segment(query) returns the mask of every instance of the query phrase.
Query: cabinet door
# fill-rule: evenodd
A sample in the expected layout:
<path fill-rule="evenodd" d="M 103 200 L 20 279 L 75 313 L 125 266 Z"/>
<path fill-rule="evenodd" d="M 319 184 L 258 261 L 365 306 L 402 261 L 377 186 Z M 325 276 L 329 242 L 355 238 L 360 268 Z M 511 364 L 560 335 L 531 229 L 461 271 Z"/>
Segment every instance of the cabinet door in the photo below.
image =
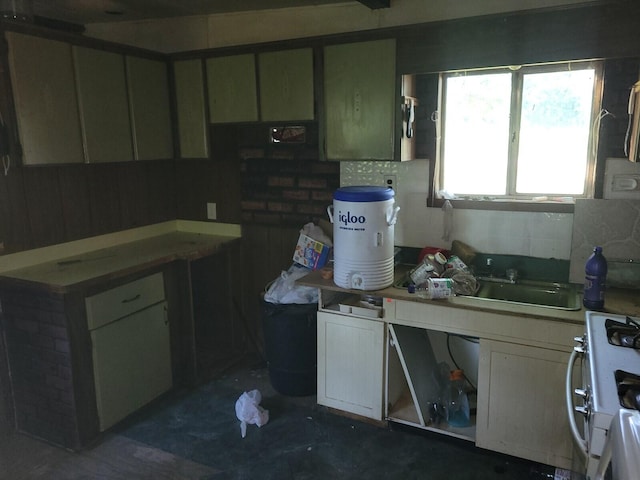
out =
<path fill-rule="evenodd" d="M 239 122 L 258 121 L 258 116 L 255 67 L 255 58 L 253 54 L 211 58 L 206 60 L 210 122 L 215 123 Z"/>
<path fill-rule="evenodd" d="M 10 32 L 5 33 L 9 44 L 9 63 L 21 145 L 23 150 L 23 161 L 24 165 L 63 163 L 83 163 L 84 158 L 76 93 L 71 45 L 62 42 Z"/>
<path fill-rule="evenodd" d="M 208 158 L 207 124 L 205 106 L 204 84 L 202 64 L 200 59 L 177 61 L 173 63 L 176 94 L 178 126 L 181 158 Z"/>
<path fill-rule="evenodd" d="M 169 99 L 169 91 L 166 62 L 158 61 L 136 57 L 126 56 L 131 118 L 133 126 L 134 150 L 134 156 L 136 160 L 146 160 L 169 159 L 173 157 L 173 146 Z"/>
<path fill-rule="evenodd" d="M 172 387 L 172 377 L 169 330 L 166 301 L 150 307 L 91 331 L 96 396 L 100 427 L 100 431 L 105 430 Z"/>
<path fill-rule="evenodd" d="M 317 400 L 319 404 L 378 420 L 382 419 L 385 331 L 383 322 L 322 312 L 318 312 L 318 336 L 317 340 L 318 354 L 317 371 L 318 377 Z"/>
<path fill-rule="evenodd" d="M 478 401 L 476 443 L 480 447 L 554 466 L 570 469 L 573 449 L 567 417 L 565 401 L 565 377 L 569 353 L 502 342 L 481 340 L 478 386 Z"/>
<path fill-rule="evenodd" d="M 74 50 L 78 93 L 84 137 L 86 158 L 89 163 L 128 161 L 133 160 L 132 140 L 125 72 L 124 59 L 122 55 L 106 51 L 74 46 Z"/>
<path fill-rule="evenodd" d="M 269 121 L 313 120 L 314 116 L 313 63 L 313 51 L 309 48 L 259 54 L 260 104 L 261 121 Z"/>
<path fill-rule="evenodd" d="M 394 143 L 396 88 L 395 57 L 395 39 L 385 40 L 328 46 L 324 50 L 325 137 L 326 145 L 326 155 L 329 160 L 394 160 Z"/>

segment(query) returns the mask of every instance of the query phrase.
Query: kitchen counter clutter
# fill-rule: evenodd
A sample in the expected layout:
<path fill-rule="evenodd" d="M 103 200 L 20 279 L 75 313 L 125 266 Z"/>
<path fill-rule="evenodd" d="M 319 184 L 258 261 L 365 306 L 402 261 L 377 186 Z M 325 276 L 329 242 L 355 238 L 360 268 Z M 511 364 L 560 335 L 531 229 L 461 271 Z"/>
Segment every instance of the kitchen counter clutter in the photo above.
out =
<path fill-rule="evenodd" d="M 472 296 L 453 296 L 448 298 L 429 300 L 421 297 L 417 294 L 408 293 L 407 289 L 390 286 L 374 292 L 368 292 L 380 297 L 426 303 L 442 306 L 482 311 L 514 313 L 526 317 L 535 317 L 564 322 L 579 324 L 584 324 L 584 308 L 574 311 L 557 309 L 505 302 L 487 302 Z M 637 290 L 615 288 L 611 288 L 606 291 L 605 302 L 605 311 L 612 313 L 634 316 L 640 316 L 640 297 Z M 347 291 L 357 295 L 362 294 L 361 290 L 349 290 L 336 286 L 332 279 L 323 279 L 320 271 L 314 271 L 299 281 L 301 285 L 311 286 L 326 290 L 342 292 Z M 404 265 L 398 265 L 395 274 L 396 280 L 402 278 L 410 268 Z"/>
<path fill-rule="evenodd" d="M 233 266 L 240 254 L 241 229 L 238 225 L 177 220 L 0 257 L 0 297 L 3 327 L 7 345 L 16 429 L 70 449 L 79 449 L 96 440 L 101 433 L 176 385 L 192 385 L 200 379 L 201 349 L 232 351 L 238 341 L 233 303 L 240 291 Z"/>
<path fill-rule="evenodd" d="M 319 289 L 318 336 L 318 403 L 334 409 L 380 421 L 395 422 L 471 441 L 479 447 L 566 469 L 572 469 L 573 448 L 565 405 L 565 376 L 575 337 L 584 334 L 584 309 L 566 310 L 507 302 L 488 302 L 484 299 L 461 296 L 430 300 L 392 286 L 374 292 L 340 288 L 316 270 L 298 282 Z M 464 369 L 471 410 L 471 425 L 467 427 L 452 426 L 447 421 L 443 390 L 443 369 Z M 607 293 L 605 305 L 609 310 L 638 315 L 638 292 L 615 290 Z M 396 266 L 396 280 L 404 278 L 406 266 Z"/>

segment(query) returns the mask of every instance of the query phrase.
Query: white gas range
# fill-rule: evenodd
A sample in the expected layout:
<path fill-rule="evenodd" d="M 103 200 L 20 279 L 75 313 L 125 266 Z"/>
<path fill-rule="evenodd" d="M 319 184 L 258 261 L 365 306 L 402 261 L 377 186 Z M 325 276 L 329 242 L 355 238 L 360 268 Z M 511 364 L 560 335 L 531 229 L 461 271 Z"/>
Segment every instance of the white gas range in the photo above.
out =
<path fill-rule="evenodd" d="M 640 409 L 640 319 L 598 312 L 587 311 L 586 316 L 586 332 L 584 337 L 575 339 L 578 343 L 571 357 L 567 373 L 567 405 L 572 432 L 576 445 L 584 460 L 587 479 L 594 479 L 605 448 L 612 421 L 621 408 L 636 410 Z M 574 366 L 580 358 L 582 365 L 581 372 L 582 386 L 573 390 Z M 582 414 L 584 421 L 580 426 L 576 421 L 574 411 Z"/>

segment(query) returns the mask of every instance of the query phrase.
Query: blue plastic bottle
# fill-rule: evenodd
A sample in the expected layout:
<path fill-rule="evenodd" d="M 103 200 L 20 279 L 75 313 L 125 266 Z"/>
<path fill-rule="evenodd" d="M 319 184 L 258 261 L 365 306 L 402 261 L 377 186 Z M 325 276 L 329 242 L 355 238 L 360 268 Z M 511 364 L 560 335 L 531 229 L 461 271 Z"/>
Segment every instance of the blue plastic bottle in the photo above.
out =
<path fill-rule="evenodd" d="M 584 307 L 590 310 L 602 310 L 604 306 L 605 285 L 607 272 L 607 262 L 605 258 L 602 254 L 602 247 L 596 246 L 593 251 L 592 255 L 588 259 L 585 266 L 585 280 L 583 296 L 583 303 Z"/>
<path fill-rule="evenodd" d="M 465 380 L 462 370 L 453 370 L 450 374 L 450 379 L 447 409 L 447 420 L 449 424 L 454 427 L 467 427 L 471 425 L 470 416 L 470 409 L 467 395 L 465 389 Z"/>

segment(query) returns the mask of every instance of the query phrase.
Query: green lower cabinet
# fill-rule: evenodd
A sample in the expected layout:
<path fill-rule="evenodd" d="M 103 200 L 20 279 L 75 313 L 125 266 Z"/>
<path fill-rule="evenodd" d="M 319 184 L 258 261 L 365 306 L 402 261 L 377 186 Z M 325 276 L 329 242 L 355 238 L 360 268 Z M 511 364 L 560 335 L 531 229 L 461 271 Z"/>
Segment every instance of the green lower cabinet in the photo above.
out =
<path fill-rule="evenodd" d="M 105 430 L 168 390 L 172 387 L 172 378 L 169 329 L 167 317 L 167 303 L 163 302 L 91 331 L 97 406 L 101 431 Z"/>

